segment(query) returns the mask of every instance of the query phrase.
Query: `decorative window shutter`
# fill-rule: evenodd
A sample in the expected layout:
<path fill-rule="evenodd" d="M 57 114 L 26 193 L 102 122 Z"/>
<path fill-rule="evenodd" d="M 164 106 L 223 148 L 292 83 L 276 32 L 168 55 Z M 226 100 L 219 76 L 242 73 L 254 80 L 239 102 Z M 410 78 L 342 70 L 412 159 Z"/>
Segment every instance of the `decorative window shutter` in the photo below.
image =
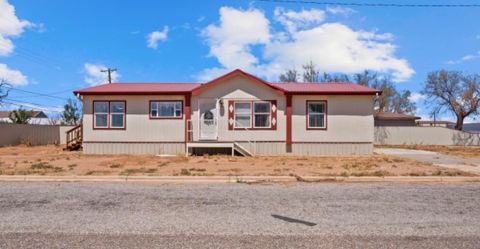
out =
<path fill-rule="evenodd" d="M 271 100 L 271 128 L 272 130 L 276 130 L 277 128 L 277 122 L 278 124 L 277 115 L 278 109 L 277 105 L 277 101 L 275 100 Z"/>
<path fill-rule="evenodd" d="M 229 100 L 228 103 L 227 112 L 228 110 L 228 130 L 234 130 L 234 102 L 233 100 Z"/>

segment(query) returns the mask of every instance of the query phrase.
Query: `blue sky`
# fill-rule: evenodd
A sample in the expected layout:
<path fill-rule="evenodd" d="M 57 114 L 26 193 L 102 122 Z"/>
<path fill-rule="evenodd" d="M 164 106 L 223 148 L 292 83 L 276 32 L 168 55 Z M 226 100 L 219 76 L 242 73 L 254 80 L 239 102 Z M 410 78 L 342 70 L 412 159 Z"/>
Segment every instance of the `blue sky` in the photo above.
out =
<path fill-rule="evenodd" d="M 399 89 L 408 89 L 417 94 L 429 71 L 442 69 L 461 70 L 470 73 L 480 73 L 480 28 L 478 24 L 479 8 L 383 8 L 363 7 L 341 8 L 335 5 L 285 4 L 250 1 L 97 1 L 90 0 L 76 1 L 52 0 L 38 1 L 18 0 L 0 0 L 0 69 L 0 77 L 9 80 L 17 89 L 54 95 L 58 98 L 40 96 L 16 90 L 10 91 L 9 102 L 27 106 L 29 102 L 51 111 L 62 105 L 74 89 L 87 87 L 105 81 L 104 75 L 97 71 L 106 66 L 118 68 L 117 82 L 186 82 L 206 80 L 238 67 L 274 82 L 282 70 L 294 66 L 298 69 L 304 61 L 313 60 L 322 71 L 351 73 L 365 69 L 377 70 L 394 78 Z M 415 94 L 419 109 L 417 114 L 425 117 L 429 114 L 420 95 Z M 421 1 L 421 3 L 458 3 L 458 1 L 431 1 Z M 409 3 L 410 1 L 391 0 L 396 3 Z M 7 109 L 15 106 L 6 105 L 0 108 Z M 465 0 L 461 3 L 477 3 Z"/>

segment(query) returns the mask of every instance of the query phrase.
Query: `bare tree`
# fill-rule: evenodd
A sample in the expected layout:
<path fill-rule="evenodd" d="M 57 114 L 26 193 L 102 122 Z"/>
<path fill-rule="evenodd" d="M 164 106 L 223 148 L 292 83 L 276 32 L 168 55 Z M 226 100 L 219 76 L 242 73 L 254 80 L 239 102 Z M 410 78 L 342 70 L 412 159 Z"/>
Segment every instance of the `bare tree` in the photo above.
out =
<path fill-rule="evenodd" d="M 303 81 L 306 82 L 319 82 L 319 72 L 316 68 L 316 67 L 311 60 L 310 62 L 302 66 L 303 70 L 304 70 L 303 75 Z"/>
<path fill-rule="evenodd" d="M 346 74 L 332 74 L 324 72 L 322 77 L 321 77 L 319 81 L 322 82 L 350 82 L 350 77 Z"/>
<path fill-rule="evenodd" d="M 373 84 L 378 78 L 378 77 L 377 73 L 366 70 L 362 73 L 357 73 L 353 75 L 353 78 L 356 83 L 360 85 L 367 86 L 369 86 Z"/>
<path fill-rule="evenodd" d="M 427 98 L 429 104 L 439 110 L 448 111 L 452 113 L 456 116 L 456 122 L 455 129 L 462 130 L 463 128 L 464 119 L 467 117 L 478 113 L 480 104 L 480 75 L 463 75 L 461 72 L 455 71 L 440 70 L 442 71 L 431 72 L 428 76 L 423 88 L 422 92 Z"/>
<path fill-rule="evenodd" d="M 281 74 L 279 78 L 280 82 L 298 82 L 298 72 L 293 68 L 294 69 L 289 69 L 285 74 Z"/>
<path fill-rule="evenodd" d="M 10 86 L 5 80 L 1 79 L 0 82 L 0 106 L 3 102 L 3 99 L 7 97 L 8 95 L 8 91 L 7 87 Z"/>

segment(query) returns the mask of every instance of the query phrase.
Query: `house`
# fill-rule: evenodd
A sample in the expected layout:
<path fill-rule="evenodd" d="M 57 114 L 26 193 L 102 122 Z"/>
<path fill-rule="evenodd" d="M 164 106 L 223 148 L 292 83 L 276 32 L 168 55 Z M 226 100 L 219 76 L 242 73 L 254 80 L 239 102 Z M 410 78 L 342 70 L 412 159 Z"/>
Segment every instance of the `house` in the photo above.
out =
<path fill-rule="evenodd" d="M 29 121 L 28 122 L 29 124 L 44 125 L 49 125 L 50 123 L 48 116 L 42 111 L 32 111 L 34 110 L 30 111 L 31 117 Z M 12 123 L 12 122 L 9 117 L 11 112 L 12 111 L 0 111 L 0 123 Z"/>
<path fill-rule="evenodd" d="M 417 120 L 421 119 L 422 118 L 416 116 L 404 114 L 389 112 L 375 112 L 374 117 L 374 124 L 376 127 L 379 126 L 417 126 L 416 121 Z"/>
<path fill-rule="evenodd" d="M 442 120 L 419 120 L 421 121 L 417 121 L 418 126 L 421 126 L 426 127 L 424 126 L 431 127 L 441 127 L 450 128 L 454 128 L 455 124 L 454 122 Z"/>
<path fill-rule="evenodd" d="M 374 137 L 373 98 L 381 91 L 351 83 L 270 83 L 240 70 L 236 70 L 206 83 L 111 83 L 73 91 L 83 102 L 83 153 L 94 154 L 179 154 L 196 152 L 200 150 L 227 149 L 245 155 L 320 155 L 343 154 L 372 154 Z"/>

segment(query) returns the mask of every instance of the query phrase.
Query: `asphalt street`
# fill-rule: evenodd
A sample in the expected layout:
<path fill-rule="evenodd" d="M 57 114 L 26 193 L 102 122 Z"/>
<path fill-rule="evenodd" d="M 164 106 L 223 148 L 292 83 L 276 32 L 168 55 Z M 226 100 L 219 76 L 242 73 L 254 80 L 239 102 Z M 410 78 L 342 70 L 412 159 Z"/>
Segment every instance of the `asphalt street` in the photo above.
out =
<path fill-rule="evenodd" d="M 327 183 L 282 185 L 212 184 L 175 185 L 108 183 L 0 183 L 0 248 L 480 248 L 480 183 L 450 184 L 395 184 L 387 183 L 357 184 Z"/>

